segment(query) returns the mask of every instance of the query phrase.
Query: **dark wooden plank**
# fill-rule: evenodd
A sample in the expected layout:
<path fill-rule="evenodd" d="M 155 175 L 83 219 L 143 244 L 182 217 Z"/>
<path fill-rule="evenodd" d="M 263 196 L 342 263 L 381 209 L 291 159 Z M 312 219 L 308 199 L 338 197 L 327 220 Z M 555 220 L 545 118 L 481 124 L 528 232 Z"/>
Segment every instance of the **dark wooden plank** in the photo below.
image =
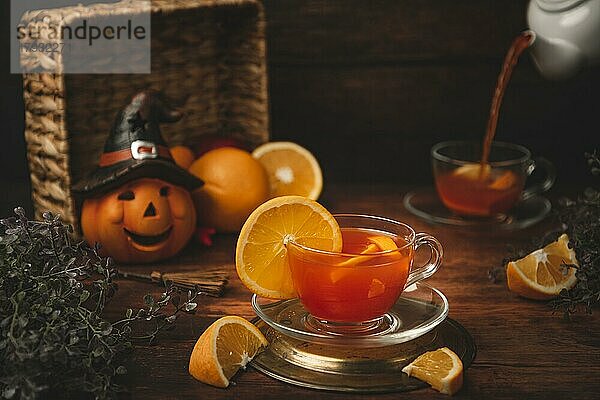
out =
<path fill-rule="evenodd" d="M 273 64 L 374 64 L 408 62 L 443 59 L 495 59 L 502 58 L 513 37 L 526 27 L 525 14 L 527 1 L 462 0 L 449 2 L 430 0 L 382 0 L 365 2 L 360 0 L 266 0 L 265 5 L 268 27 L 268 37 L 269 61 Z"/>
<path fill-rule="evenodd" d="M 427 231 L 438 237 L 445 247 L 445 261 L 440 270 L 429 282 L 447 295 L 450 305 L 450 316 L 465 326 L 472 334 L 479 349 L 474 364 L 466 371 L 464 388 L 454 397 L 458 399 L 594 399 L 600 390 L 600 314 L 575 316 L 572 321 L 566 321 L 559 315 L 554 315 L 546 303 L 522 299 L 509 292 L 504 283 L 494 284 L 487 277 L 487 270 L 500 264 L 507 254 L 509 245 L 522 246 L 555 225 L 549 221 L 523 231 L 513 232 L 491 231 L 474 231 L 429 225 L 407 213 L 401 205 L 406 188 L 398 185 L 327 185 L 321 202 L 334 212 L 350 212 L 379 214 L 405 221 L 420 231 Z M 154 399 L 176 398 L 180 399 L 193 398 L 220 399 L 224 398 L 263 399 L 291 398 L 346 399 L 348 395 L 299 388 L 279 382 L 250 369 L 234 377 L 235 384 L 226 390 L 213 388 L 193 380 L 187 373 L 188 358 L 195 341 L 209 324 L 222 315 L 235 314 L 250 318 L 254 316 L 249 302 L 250 294 L 236 276 L 233 261 L 235 235 L 218 236 L 214 246 L 209 249 L 191 245 L 180 257 L 160 265 L 127 267 L 134 270 L 159 268 L 164 271 L 221 266 L 230 273 L 231 281 L 225 296 L 219 299 L 206 298 L 201 301 L 196 316 L 181 316 L 174 330 L 163 335 L 155 346 L 140 345 L 134 353 L 127 379 L 133 398 Z M 114 317 L 130 304 L 141 305 L 141 298 L 148 290 L 159 291 L 154 286 L 137 282 L 121 281 L 119 292 L 107 311 Z M 447 399 L 429 388 L 400 395 L 407 399 Z M 358 398 L 386 399 L 399 398 L 399 393 L 373 396 L 351 396 Z"/>

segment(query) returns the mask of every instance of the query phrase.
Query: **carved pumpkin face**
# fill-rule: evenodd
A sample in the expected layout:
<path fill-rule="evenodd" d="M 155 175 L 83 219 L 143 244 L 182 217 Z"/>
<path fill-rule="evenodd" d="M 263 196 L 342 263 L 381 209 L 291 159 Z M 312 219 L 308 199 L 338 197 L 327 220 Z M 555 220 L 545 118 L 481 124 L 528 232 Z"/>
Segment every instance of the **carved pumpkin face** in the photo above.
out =
<path fill-rule="evenodd" d="M 133 181 L 101 197 L 84 200 L 81 221 L 83 233 L 87 241 L 91 244 L 98 242 L 102 245 L 102 251 L 119 262 L 130 263 L 145 263 L 164 259 L 173 256 L 185 246 L 195 229 L 196 215 L 193 203 L 189 192 L 183 188 L 173 185 L 161 180 L 145 178 Z"/>

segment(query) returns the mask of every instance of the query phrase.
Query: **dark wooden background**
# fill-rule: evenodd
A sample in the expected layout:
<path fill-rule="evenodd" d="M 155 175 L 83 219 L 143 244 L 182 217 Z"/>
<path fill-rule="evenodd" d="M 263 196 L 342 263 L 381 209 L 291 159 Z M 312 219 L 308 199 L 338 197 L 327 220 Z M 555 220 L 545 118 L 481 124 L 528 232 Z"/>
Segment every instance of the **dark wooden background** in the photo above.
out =
<path fill-rule="evenodd" d="M 309 148 L 319 158 L 327 182 L 386 182 L 402 184 L 430 184 L 429 149 L 436 141 L 467 138 L 480 140 L 484 132 L 492 93 L 503 57 L 513 38 L 526 27 L 526 1 L 462 0 L 443 2 L 431 0 L 266 0 L 269 82 L 271 109 L 271 133 L 273 140 L 293 140 Z M 600 108 L 600 68 L 590 69 L 568 82 L 548 82 L 539 75 L 527 56 L 523 58 L 515 72 L 502 107 L 497 139 L 525 144 L 535 154 L 545 156 L 559 165 L 559 182 L 584 182 L 588 177 L 582 153 L 600 146 L 600 130 L 596 121 Z M 23 136 L 23 112 L 20 76 L 9 74 L 8 24 L 2 24 L 0 114 L 2 144 L 0 150 L 0 210 L 3 216 L 17 203 L 29 205 L 27 169 Z M 8 21 L 9 0 L 2 3 L 3 21 Z"/>
<path fill-rule="evenodd" d="M 526 1 L 462 0 L 443 2 L 432 0 L 384 0 L 367 2 L 358 0 L 266 0 L 272 128 L 273 138 L 296 140 L 313 150 L 324 167 L 326 177 L 336 181 L 383 181 L 405 183 L 430 181 L 429 149 L 433 143 L 443 140 L 469 138 L 480 140 L 484 133 L 491 97 L 504 55 L 514 37 L 526 27 Z M 596 121 L 600 106 L 600 69 L 591 70 L 568 82 L 548 82 L 538 74 L 527 55 L 517 68 L 505 97 L 498 128 L 497 139 L 525 144 L 535 154 L 542 154 L 561 166 L 561 178 L 568 178 L 583 168 L 583 152 L 600 144 L 600 133 Z"/>

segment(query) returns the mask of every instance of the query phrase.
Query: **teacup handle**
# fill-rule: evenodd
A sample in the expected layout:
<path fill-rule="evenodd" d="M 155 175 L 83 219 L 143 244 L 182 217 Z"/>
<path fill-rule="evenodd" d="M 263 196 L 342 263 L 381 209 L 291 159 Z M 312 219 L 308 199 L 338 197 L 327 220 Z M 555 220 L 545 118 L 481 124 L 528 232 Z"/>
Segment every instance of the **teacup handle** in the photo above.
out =
<path fill-rule="evenodd" d="M 556 170 L 553 164 L 548 160 L 542 157 L 538 157 L 533 160 L 530 160 L 526 170 L 527 175 L 529 176 L 536 170 L 544 170 L 546 177 L 540 182 L 532 185 L 524 190 L 521 197 L 524 200 L 547 191 L 552 187 L 556 179 Z"/>
<path fill-rule="evenodd" d="M 408 277 L 405 287 L 407 287 L 417 282 L 427 278 L 434 274 L 441 264 L 443 255 L 443 249 L 441 243 L 434 237 L 426 233 L 417 233 L 415 237 L 415 252 L 421 245 L 426 245 L 430 248 L 431 254 L 427 263 L 423 266 L 411 270 Z"/>

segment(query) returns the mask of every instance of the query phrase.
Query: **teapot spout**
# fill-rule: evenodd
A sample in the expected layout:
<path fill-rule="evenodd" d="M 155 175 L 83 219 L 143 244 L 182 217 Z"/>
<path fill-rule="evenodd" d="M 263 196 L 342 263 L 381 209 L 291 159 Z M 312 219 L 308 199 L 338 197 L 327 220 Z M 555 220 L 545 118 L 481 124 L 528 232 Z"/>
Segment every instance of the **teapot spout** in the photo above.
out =
<path fill-rule="evenodd" d="M 545 38 L 531 30 L 527 31 L 532 37 L 529 49 L 534 63 L 541 74 L 547 79 L 556 80 L 566 79 L 576 75 L 585 64 L 585 57 L 578 47 L 567 41 L 559 38 Z"/>

